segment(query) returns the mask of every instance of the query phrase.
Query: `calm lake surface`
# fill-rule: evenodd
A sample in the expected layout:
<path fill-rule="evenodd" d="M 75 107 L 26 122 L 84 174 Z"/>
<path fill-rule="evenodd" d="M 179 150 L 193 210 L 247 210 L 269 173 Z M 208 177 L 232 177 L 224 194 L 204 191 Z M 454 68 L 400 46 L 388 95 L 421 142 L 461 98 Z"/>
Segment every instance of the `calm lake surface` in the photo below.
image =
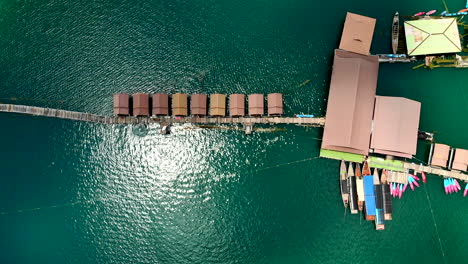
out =
<path fill-rule="evenodd" d="M 0 263 L 461 263 L 468 258 L 468 201 L 459 194 L 445 195 L 441 178 L 428 175 L 428 183 L 414 192 L 407 192 L 402 200 L 394 200 L 393 221 L 387 222 L 385 232 L 375 232 L 373 223 L 344 211 L 338 187 L 339 161 L 318 159 L 322 129 L 287 125 L 277 127 L 279 131 L 255 133 L 247 137 L 242 131 L 230 129 L 202 129 L 189 125 L 177 125 L 170 136 L 159 135 L 157 126 L 113 126 L 0 113 Z M 395 11 L 405 14 L 443 8 L 442 1 L 329 1 L 283 0 L 101 1 L 46 1 L 2 0 L 0 6 L 0 102 L 31 105 L 112 115 L 112 93 L 264 93 L 279 92 L 284 94 L 286 115 L 308 113 L 320 116 L 325 114 L 333 53 L 338 44 L 347 10 L 378 19 L 371 53 L 390 53 L 391 22 Z M 468 148 L 468 93 L 466 83 L 467 71 L 458 69 L 412 70 L 413 64 L 382 64 L 380 70 L 377 94 L 381 95 L 402 96 L 422 102 L 420 129 L 436 133 L 436 141 L 460 148 Z M 446 0 L 451 12 L 464 8 L 463 0 Z M 426 161 L 428 144 L 420 140 L 418 158 Z"/>

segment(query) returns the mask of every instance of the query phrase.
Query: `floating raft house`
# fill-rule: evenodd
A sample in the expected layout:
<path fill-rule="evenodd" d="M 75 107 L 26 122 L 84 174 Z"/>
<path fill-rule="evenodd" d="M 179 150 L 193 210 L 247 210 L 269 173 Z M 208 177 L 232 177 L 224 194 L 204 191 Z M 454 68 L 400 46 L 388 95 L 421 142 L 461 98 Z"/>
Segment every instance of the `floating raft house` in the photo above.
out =
<path fill-rule="evenodd" d="M 149 95 L 144 93 L 137 93 L 132 96 L 133 100 L 133 115 L 136 116 L 149 116 L 150 114 L 149 101 Z"/>
<path fill-rule="evenodd" d="M 243 94 L 231 94 L 229 97 L 229 112 L 231 116 L 244 116 L 245 114 L 245 95 Z"/>
<path fill-rule="evenodd" d="M 267 98 L 268 106 L 268 115 L 271 116 L 279 116 L 283 114 L 283 95 L 280 93 L 270 93 L 272 94 L 268 94 Z"/>
<path fill-rule="evenodd" d="M 462 149 L 453 149 L 454 155 L 454 157 L 451 165 L 451 169 L 461 171 L 467 171 L 468 167 L 468 150 Z"/>
<path fill-rule="evenodd" d="M 126 116 L 130 115 L 130 96 L 127 94 L 115 94 L 113 95 L 114 103 L 114 115 L 122 116 Z"/>
<path fill-rule="evenodd" d="M 421 19 L 404 22 L 406 42 L 409 57 L 410 56 L 433 54 L 440 54 L 461 52 L 462 50 L 456 18 L 445 18 L 441 19 Z"/>
<path fill-rule="evenodd" d="M 321 149 L 340 151 L 362 155 L 368 155 L 369 151 L 371 130 L 378 74 L 379 65 L 378 56 L 367 56 L 340 50 L 335 50 L 334 61 L 327 107 L 327 113 Z"/>
<path fill-rule="evenodd" d="M 225 116 L 226 114 L 226 95 L 222 94 L 211 94 L 210 97 L 210 115 L 213 116 Z"/>
<path fill-rule="evenodd" d="M 249 114 L 251 116 L 259 116 L 264 115 L 264 98 L 263 94 L 251 94 L 248 96 Z"/>
<path fill-rule="evenodd" d="M 343 31 L 342 36 L 339 47 L 339 49 L 345 50 L 364 55 L 369 55 L 371 45 L 376 21 L 376 19 L 352 13 L 348 12 L 346 18 Z"/>
<path fill-rule="evenodd" d="M 168 94 L 157 93 L 152 95 L 152 115 L 169 115 L 169 98 Z"/>
<path fill-rule="evenodd" d="M 203 94 L 192 94 L 191 97 L 191 113 L 192 115 L 201 116 L 206 116 L 207 114 L 207 95 Z"/>
<path fill-rule="evenodd" d="M 375 100 L 374 119 L 373 129 L 371 143 L 370 147 L 372 152 L 381 154 L 407 158 L 411 158 L 416 152 L 421 103 L 416 101 L 400 97 L 376 96 Z"/>

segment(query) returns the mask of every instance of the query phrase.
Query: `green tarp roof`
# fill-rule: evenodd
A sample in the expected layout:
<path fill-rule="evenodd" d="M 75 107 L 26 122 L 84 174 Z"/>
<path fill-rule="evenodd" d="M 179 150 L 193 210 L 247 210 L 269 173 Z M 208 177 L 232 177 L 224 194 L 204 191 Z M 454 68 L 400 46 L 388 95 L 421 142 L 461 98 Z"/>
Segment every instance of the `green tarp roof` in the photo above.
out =
<path fill-rule="evenodd" d="M 457 23 L 455 18 L 447 18 L 443 19 L 423 19 L 404 22 L 407 49 L 410 56 L 431 54 L 450 53 L 460 52 L 462 50 L 460 42 L 460 38 Z"/>

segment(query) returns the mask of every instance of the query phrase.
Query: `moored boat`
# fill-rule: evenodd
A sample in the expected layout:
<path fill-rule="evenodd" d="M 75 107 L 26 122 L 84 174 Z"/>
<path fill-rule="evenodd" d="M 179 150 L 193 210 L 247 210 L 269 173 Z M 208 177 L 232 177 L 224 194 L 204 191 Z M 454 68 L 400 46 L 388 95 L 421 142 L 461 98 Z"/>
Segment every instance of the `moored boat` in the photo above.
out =
<path fill-rule="evenodd" d="M 371 175 L 364 175 L 363 177 L 364 181 L 364 185 L 365 203 L 365 210 L 366 220 L 370 220 L 371 221 L 375 220 L 375 215 L 376 213 L 375 208 L 375 194 L 373 176 Z"/>
<path fill-rule="evenodd" d="M 358 212 L 358 201 L 356 185 L 356 179 L 353 168 L 352 164 L 350 161 L 348 168 L 348 174 L 349 196 L 349 205 L 351 213 L 352 214 L 357 214 Z"/>
<path fill-rule="evenodd" d="M 392 28 L 392 46 L 393 54 L 395 54 L 397 53 L 399 37 L 399 14 L 400 13 L 396 12 L 393 19 Z"/>
<path fill-rule="evenodd" d="M 419 12 L 413 15 L 414 16 L 421 16 L 425 14 L 425 12 Z"/>
<path fill-rule="evenodd" d="M 383 201 L 384 215 L 384 219 L 387 220 L 392 220 L 392 206 L 391 193 L 390 186 L 387 181 L 387 170 L 383 170 L 382 172 L 381 179 L 381 186 L 383 194 Z"/>
<path fill-rule="evenodd" d="M 360 164 L 356 164 L 356 185 L 358 201 L 358 210 L 361 211 L 363 210 L 364 200 L 365 202 L 364 191 L 364 184 L 361 172 Z"/>
<path fill-rule="evenodd" d="M 375 211 L 375 222 L 376 230 L 384 230 L 385 227 L 384 222 L 384 212 L 383 193 L 379 177 L 378 170 L 379 169 L 374 169 L 373 180 L 374 184 L 375 200 L 376 207 Z"/>
<path fill-rule="evenodd" d="M 344 161 L 342 159 L 340 169 L 340 186 L 343 203 L 345 208 L 347 208 L 348 207 L 349 191 L 347 176 L 346 166 Z"/>
<path fill-rule="evenodd" d="M 366 161 L 365 160 L 362 171 L 362 176 L 372 176 L 371 172 L 369 168 L 368 162 Z"/>

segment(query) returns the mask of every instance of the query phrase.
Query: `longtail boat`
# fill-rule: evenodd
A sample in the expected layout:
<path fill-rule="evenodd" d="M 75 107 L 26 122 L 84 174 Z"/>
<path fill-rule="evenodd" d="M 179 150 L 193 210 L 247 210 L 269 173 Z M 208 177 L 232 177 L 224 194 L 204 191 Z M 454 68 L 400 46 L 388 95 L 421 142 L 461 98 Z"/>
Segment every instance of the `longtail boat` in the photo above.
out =
<path fill-rule="evenodd" d="M 364 200 L 365 202 L 364 188 L 364 184 L 361 172 L 361 169 L 359 164 L 356 164 L 356 185 L 358 200 L 358 210 L 361 211 L 363 210 Z"/>
<path fill-rule="evenodd" d="M 381 187 L 380 182 L 379 176 L 377 167 L 376 169 L 375 167 L 373 177 L 375 193 L 376 209 L 375 222 L 376 230 L 383 230 L 385 229 L 384 220 L 384 212 L 383 191 Z"/>
<path fill-rule="evenodd" d="M 362 176 L 370 176 L 372 175 L 367 161 L 365 161 L 363 167 L 362 172 Z"/>
<path fill-rule="evenodd" d="M 392 28 L 392 46 L 393 54 L 395 54 L 397 53 L 399 38 L 399 14 L 400 13 L 396 12 L 393 19 Z"/>
<path fill-rule="evenodd" d="M 344 161 L 341 161 L 340 174 L 340 185 L 342 198 L 345 209 L 346 208 L 348 207 L 349 191 L 347 176 L 346 166 Z"/>
<path fill-rule="evenodd" d="M 350 162 L 348 168 L 348 172 L 347 176 L 348 176 L 349 196 L 349 205 L 351 213 L 352 214 L 357 214 L 358 212 L 358 200 L 356 186 L 356 179 L 353 168 L 352 163 L 353 162 Z"/>
<path fill-rule="evenodd" d="M 390 186 L 387 181 L 387 170 L 383 170 L 381 176 L 381 186 L 383 193 L 384 213 L 384 219 L 387 220 L 392 220 L 392 206 L 391 193 Z"/>

